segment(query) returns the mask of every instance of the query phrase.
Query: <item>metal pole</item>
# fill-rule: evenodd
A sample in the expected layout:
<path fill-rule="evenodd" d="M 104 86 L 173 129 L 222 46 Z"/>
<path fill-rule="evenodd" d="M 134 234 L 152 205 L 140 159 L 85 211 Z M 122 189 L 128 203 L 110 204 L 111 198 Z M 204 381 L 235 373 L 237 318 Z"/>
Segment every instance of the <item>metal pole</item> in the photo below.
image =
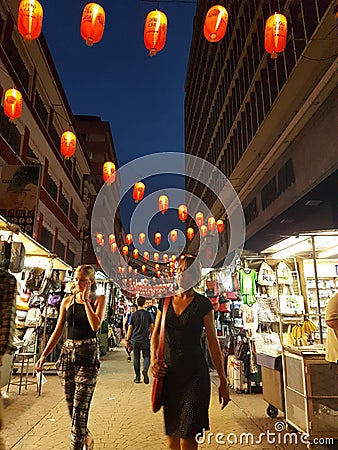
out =
<path fill-rule="evenodd" d="M 318 283 L 317 266 L 316 262 L 315 243 L 315 239 L 314 235 L 311 236 L 312 248 L 312 253 L 314 268 L 315 283 L 316 287 L 317 303 L 318 312 L 319 324 L 320 339 L 320 343 L 323 344 L 323 334 L 321 317 L 321 313 L 320 300 Z"/>

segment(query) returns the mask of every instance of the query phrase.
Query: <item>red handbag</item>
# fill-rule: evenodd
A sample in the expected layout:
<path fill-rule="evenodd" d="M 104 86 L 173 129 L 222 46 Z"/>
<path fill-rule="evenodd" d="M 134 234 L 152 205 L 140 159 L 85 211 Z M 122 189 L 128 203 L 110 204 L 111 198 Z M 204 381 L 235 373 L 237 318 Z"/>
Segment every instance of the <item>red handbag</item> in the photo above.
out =
<path fill-rule="evenodd" d="M 163 375 L 162 377 L 154 378 L 152 389 L 151 401 L 152 403 L 152 411 L 155 413 L 159 411 L 162 405 L 162 397 L 164 377 Z M 158 356 L 158 361 L 161 366 L 164 367 L 164 343 L 165 325 L 165 321 L 168 308 L 169 307 L 170 297 L 166 297 L 164 303 L 161 320 L 161 324 L 159 341 Z"/>

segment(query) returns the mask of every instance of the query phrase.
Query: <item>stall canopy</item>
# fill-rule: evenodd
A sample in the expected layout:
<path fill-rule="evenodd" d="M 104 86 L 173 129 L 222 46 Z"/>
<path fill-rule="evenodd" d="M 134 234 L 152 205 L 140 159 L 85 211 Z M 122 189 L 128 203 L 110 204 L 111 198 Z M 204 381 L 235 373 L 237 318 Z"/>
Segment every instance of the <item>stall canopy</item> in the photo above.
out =
<path fill-rule="evenodd" d="M 36 259 L 41 258 L 41 262 L 47 258 L 50 262 L 52 259 L 52 265 L 53 269 L 69 271 L 67 270 L 73 270 L 73 268 L 65 262 L 28 235 L 21 231 L 19 225 L 10 224 L 0 215 L 0 234 L 6 239 L 8 238 L 11 232 L 12 232 L 14 236 L 13 240 L 17 241 L 22 242 L 25 248 L 25 254 L 27 259 L 32 258 Z"/>

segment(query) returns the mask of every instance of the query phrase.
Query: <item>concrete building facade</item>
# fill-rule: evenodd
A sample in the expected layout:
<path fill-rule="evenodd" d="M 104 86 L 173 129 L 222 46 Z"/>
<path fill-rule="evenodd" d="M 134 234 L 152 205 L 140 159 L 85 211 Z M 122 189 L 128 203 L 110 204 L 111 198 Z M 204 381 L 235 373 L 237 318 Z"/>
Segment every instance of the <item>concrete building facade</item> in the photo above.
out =
<path fill-rule="evenodd" d="M 338 146 L 336 128 L 338 107 L 337 98 L 337 27 L 334 13 L 335 1 L 325 0 L 241 0 L 219 1 L 228 10 L 229 18 L 225 37 L 217 43 L 210 43 L 203 37 L 203 26 L 206 14 L 214 2 L 198 0 L 186 82 L 185 115 L 185 144 L 187 153 L 199 156 L 217 166 L 232 183 L 243 206 L 246 223 L 246 248 L 257 252 L 286 235 L 303 231 L 338 228 L 338 214 L 337 190 L 338 184 Z M 288 36 L 285 50 L 273 60 L 264 48 L 264 30 L 266 19 L 276 11 L 285 15 L 288 21 Z M 206 203 L 216 218 L 226 218 L 226 212 L 219 207 L 212 192 L 192 178 L 186 181 L 187 190 L 194 193 Z M 193 252 L 196 241 L 189 247 Z"/>

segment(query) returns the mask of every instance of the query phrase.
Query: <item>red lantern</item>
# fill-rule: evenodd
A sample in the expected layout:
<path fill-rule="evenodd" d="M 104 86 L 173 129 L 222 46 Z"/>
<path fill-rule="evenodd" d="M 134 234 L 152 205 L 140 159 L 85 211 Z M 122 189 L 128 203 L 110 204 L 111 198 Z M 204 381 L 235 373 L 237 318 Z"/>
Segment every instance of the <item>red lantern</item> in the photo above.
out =
<path fill-rule="evenodd" d="M 133 251 L 133 256 L 136 260 L 138 258 L 139 254 L 138 248 L 137 250 L 136 247 Z"/>
<path fill-rule="evenodd" d="M 4 112 L 11 122 L 15 119 L 19 118 L 21 116 L 22 112 L 22 95 L 18 90 L 14 89 L 9 89 L 5 92 L 4 101 Z"/>
<path fill-rule="evenodd" d="M 127 244 L 126 246 L 123 246 L 122 251 L 122 252 L 126 257 L 128 255 L 128 251 L 129 251 Z"/>
<path fill-rule="evenodd" d="M 195 217 L 196 219 L 196 223 L 198 227 L 201 227 L 204 223 L 204 214 L 201 212 L 197 212 Z"/>
<path fill-rule="evenodd" d="M 86 41 L 86 45 L 91 46 L 101 40 L 103 35 L 105 22 L 105 12 L 103 8 L 99 5 L 95 3 L 88 3 L 84 8 L 81 23 L 80 30 L 82 38 Z"/>
<path fill-rule="evenodd" d="M 204 35 L 207 40 L 211 42 L 217 42 L 221 40 L 225 35 L 228 21 L 228 15 L 227 11 L 223 6 L 219 5 L 215 5 L 208 10 L 205 20 L 204 27 Z"/>
<path fill-rule="evenodd" d="M 116 167 L 114 163 L 109 161 L 110 162 L 105 162 L 103 166 L 103 180 L 109 185 L 115 181 L 115 177 Z"/>
<path fill-rule="evenodd" d="M 161 195 L 159 198 L 158 202 L 158 206 L 159 210 L 162 214 L 166 214 L 165 213 L 168 209 L 168 197 L 165 195 Z"/>
<path fill-rule="evenodd" d="M 218 220 L 216 223 L 217 229 L 219 233 L 223 232 L 224 230 L 224 225 L 223 220 Z"/>
<path fill-rule="evenodd" d="M 96 241 L 98 245 L 103 246 L 104 244 L 104 237 L 103 233 L 97 233 L 96 236 Z"/>
<path fill-rule="evenodd" d="M 187 237 L 190 241 L 191 240 L 194 238 L 194 229 L 190 227 L 187 230 Z"/>
<path fill-rule="evenodd" d="M 30 41 L 38 38 L 40 34 L 42 29 L 43 13 L 43 9 L 40 3 L 36 0 L 22 0 L 19 5 L 18 20 L 18 31 L 23 37 L 25 41 Z"/>
<path fill-rule="evenodd" d="M 117 244 L 116 243 L 112 243 L 110 247 L 111 248 L 111 252 L 114 253 L 116 252 L 117 248 Z"/>
<path fill-rule="evenodd" d="M 285 16 L 276 12 L 276 13 L 270 16 L 267 20 L 265 28 L 265 36 L 264 45 L 267 52 L 271 54 L 271 58 L 275 59 L 278 57 L 278 53 L 282 52 L 285 49 L 287 36 L 287 20 Z"/>
<path fill-rule="evenodd" d="M 145 233 L 140 233 L 139 236 L 138 240 L 141 245 L 144 244 L 146 236 Z"/>
<path fill-rule="evenodd" d="M 132 234 L 127 234 L 126 237 L 126 243 L 127 245 L 131 245 L 133 240 L 132 239 Z"/>
<path fill-rule="evenodd" d="M 159 264 L 155 264 L 155 266 L 154 266 L 156 271 L 158 271 L 160 269 L 160 265 Z"/>
<path fill-rule="evenodd" d="M 158 262 L 159 259 L 159 255 L 156 251 L 154 254 L 154 261 L 157 262 Z"/>
<path fill-rule="evenodd" d="M 167 23 L 167 19 L 166 15 L 162 12 L 158 10 L 153 11 L 149 12 L 146 18 L 144 29 L 144 43 L 146 47 L 149 51 L 149 56 L 155 56 L 157 52 L 163 49 L 166 41 Z"/>
<path fill-rule="evenodd" d="M 155 236 L 154 239 L 155 243 L 157 246 L 160 245 L 161 241 L 161 233 L 157 232 L 156 234 L 155 232 Z"/>
<path fill-rule="evenodd" d="M 138 271 L 138 270 L 136 267 L 134 270 L 134 274 L 137 275 Z"/>
<path fill-rule="evenodd" d="M 170 239 L 172 242 L 176 242 L 177 238 L 177 231 L 175 230 L 171 230 L 170 233 Z"/>
<path fill-rule="evenodd" d="M 61 139 L 60 149 L 62 154 L 65 158 L 66 159 L 68 159 L 74 155 L 76 147 L 76 137 L 74 133 L 70 131 L 66 131 L 62 134 Z"/>
<path fill-rule="evenodd" d="M 203 225 L 200 228 L 200 233 L 201 237 L 205 237 L 207 234 L 208 230 L 207 226 Z"/>
<path fill-rule="evenodd" d="M 110 245 L 116 242 L 115 237 L 115 235 L 114 234 L 110 234 L 109 237 L 109 243 Z"/>
<path fill-rule="evenodd" d="M 143 264 L 141 269 L 144 274 L 146 271 L 146 266 L 144 265 Z"/>
<path fill-rule="evenodd" d="M 164 263 L 167 263 L 169 258 L 167 254 L 163 254 L 163 257 L 162 258 Z"/>
<path fill-rule="evenodd" d="M 118 266 L 118 273 L 122 273 L 122 267 L 120 266 Z"/>
<path fill-rule="evenodd" d="M 133 269 L 132 270 L 132 266 L 128 266 L 128 272 L 131 273 Z"/>
<path fill-rule="evenodd" d="M 144 260 L 147 261 L 149 258 L 149 252 L 145 251 L 143 255 Z"/>
<path fill-rule="evenodd" d="M 136 203 L 143 199 L 145 188 L 145 187 L 144 183 L 140 182 L 136 182 L 138 183 L 135 183 L 133 191 L 133 199 L 134 199 Z"/>
<path fill-rule="evenodd" d="M 178 215 L 179 219 L 183 222 L 185 222 L 188 216 L 187 206 L 184 205 L 180 205 L 178 208 Z"/>
<path fill-rule="evenodd" d="M 216 222 L 214 217 L 209 217 L 208 220 L 208 229 L 209 231 L 213 231 L 214 230 L 216 226 Z"/>
<path fill-rule="evenodd" d="M 158 270 L 156 273 L 157 277 L 160 277 L 161 276 L 161 272 Z"/>

